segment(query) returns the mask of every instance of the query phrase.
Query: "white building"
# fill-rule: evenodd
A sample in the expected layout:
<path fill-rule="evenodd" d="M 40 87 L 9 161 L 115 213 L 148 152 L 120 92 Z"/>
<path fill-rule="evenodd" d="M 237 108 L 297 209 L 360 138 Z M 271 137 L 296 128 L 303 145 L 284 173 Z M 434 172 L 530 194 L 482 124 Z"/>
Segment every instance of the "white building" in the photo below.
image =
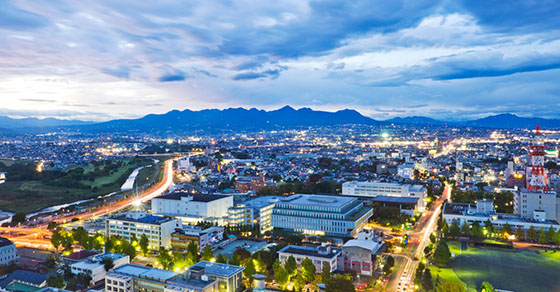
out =
<path fill-rule="evenodd" d="M 11 241 L 5 238 L 1 237 L 0 238 L 0 266 L 3 266 L 8 265 L 17 260 L 18 256 L 17 255 L 17 250 L 15 244 Z"/>
<path fill-rule="evenodd" d="M 152 214 L 177 217 L 181 217 L 182 220 L 186 222 L 201 221 L 201 220 L 210 221 L 213 219 L 221 219 L 226 217 L 229 208 L 233 206 L 233 197 L 225 195 L 195 194 L 184 192 L 176 192 L 164 195 L 152 199 L 151 203 L 152 209 Z"/>
<path fill-rule="evenodd" d="M 397 175 L 404 178 L 412 178 L 414 175 L 415 165 L 412 163 L 403 163 L 405 164 L 398 165 L 397 168 Z"/>
<path fill-rule="evenodd" d="M 118 235 L 129 241 L 130 241 L 134 234 L 139 240 L 144 233 L 149 238 L 149 247 L 152 249 L 158 249 L 161 247 L 169 248 L 171 245 L 171 235 L 177 228 L 182 228 L 182 223 L 176 219 L 158 216 L 150 215 L 143 212 L 130 212 L 106 218 L 105 222 L 106 236 Z"/>
<path fill-rule="evenodd" d="M 560 212 L 560 198 L 558 197 L 556 192 L 539 192 L 517 191 L 514 194 L 514 213 L 524 219 L 534 219 L 543 215 L 546 220 L 555 220 L 560 222 L 559 218 Z"/>
<path fill-rule="evenodd" d="M 395 183 L 377 182 L 370 181 L 370 182 L 349 181 L 342 184 L 342 195 L 366 198 L 373 198 L 379 196 L 409 197 L 413 197 L 421 199 L 418 205 L 420 212 L 424 211 L 425 205 L 425 201 L 427 194 L 427 190 L 425 186 L 421 185 L 412 185 Z"/>
<path fill-rule="evenodd" d="M 344 270 L 348 271 L 352 270 L 359 274 L 370 276 L 374 273 L 377 261 L 377 255 L 382 252 L 385 246 L 381 239 L 375 236 L 372 231 L 364 230 L 358 234 L 358 238 L 347 241 L 342 247 L 342 252 L 344 259 Z"/>
<path fill-rule="evenodd" d="M 110 258 L 114 264 L 113 268 L 116 268 L 126 264 L 130 264 L 130 257 L 127 255 L 112 253 L 107 253 L 103 254 L 95 255 L 79 262 L 75 263 L 70 266 L 73 274 L 78 274 L 83 273 L 88 275 L 92 278 L 91 283 L 94 284 L 104 279 L 106 275 L 107 271 L 106 272 L 104 264 L 102 261 L 106 258 Z"/>
<path fill-rule="evenodd" d="M 327 263 L 329 264 L 332 272 L 340 270 L 339 266 L 342 260 L 341 256 L 342 254 L 341 250 L 337 248 L 333 248 L 329 245 L 324 245 L 324 244 L 318 247 L 310 247 L 289 245 L 278 251 L 280 264 L 284 265 L 291 255 L 295 258 L 298 268 L 301 268 L 301 265 L 304 259 L 309 258 L 315 266 L 317 273 L 321 273 L 323 266 Z"/>
<path fill-rule="evenodd" d="M 515 230 L 519 227 L 523 230 L 528 230 L 532 225 L 537 231 L 542 228 L 546 231 L 551 227 L 557 232 L 560 226 L 556 220 L 548 220 L 540 214 L 536 214 L 535 218 L 525 218 L 512 214 L 507 214 L 495 213 L 494 208 L 493 201 L 489 200 L 480 200 L 476 204 L 462 203 L 445 203 L 443 210 L 443 218 L 449 226 L 455 221 L 461 226 L 466 222 L 470 227 L 476 221 L 483 227 L 488 219 L 494 227 L 503 228 L 506 224 L 510 225 L 513 230 Z"/>
<path fill-rule="evenodd" d="M 363 202 L 353 197 L 322 195 L 313 195 L 295 194 L 281 199 L 275 203 L 273 210 L 271 222 L 273 227 L 290 232 L 300 233 L 314 235 L 338 236 L 343 237 L 356 236 L 359 231 L 366 225 L 373 212 L 372 208 L 365 206 Z"/>
<path fill-rule="evenodd" d="M 275 204 L 279 199 L 279 197 L 271 196 L 266 196 L 262 197 L 259 197 L 240 203 L 233 207 L 229 208 L 228 213 L 228 224 L 231 226 L 254 226 L 258 224 L 261 234 L 262 234 L 273 229 L 271 221 L 272 215 L 272 210 Z"/>

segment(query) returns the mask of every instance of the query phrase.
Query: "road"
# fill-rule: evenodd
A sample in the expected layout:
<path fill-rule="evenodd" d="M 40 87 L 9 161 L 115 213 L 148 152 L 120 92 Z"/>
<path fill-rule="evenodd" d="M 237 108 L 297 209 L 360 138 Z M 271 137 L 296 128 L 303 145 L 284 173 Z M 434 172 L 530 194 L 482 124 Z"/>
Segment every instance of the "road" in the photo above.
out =
<path fill-rule="evenodd" d="M 389 285 L 386 291 L 414 291 L 414 276 L 419 262 L 423 256 L 423 251 L 430 241 L 430 234 L 436 230 L 437 226 L 437 221 L 441 212 L 443 203 L 445 199 L 450 197 L 452 187 L 446 184 L 441 198 L 437 201 L 435 201 L 433 205 L 420 220 L 414 230 L 410 235 L 410 239 L 411 243 L 404 253 L 395 256 L 403 257 L 403 263 L 398 270 L 394 272 L 393 276 Z"/>
<path fill-rule="evenodd" d="M 162 194 L 168 190 L 173 181 L 173 161 L 178 158 L 170 159 L 165 162 L 165 167 L 162 181 L 146 190 L 142 194 L 137 197 L 127 199 L 108 206 L 104 206 L 82 214 L 65 216 L 52 220 L 58 223 L 65 223 L 70 221 L 75 218 L 80 220 L 84 220 L 109 214 L 119 211 L 132 205 L 138 205 Z M 41 225 L 10 227 L 0 227 L 0 234 L 5 237 L 15 242 L 17 246 L 24 246 L 45 249 L 52 249 L 50 240 L 45 237 L 50 236 L 51 232 L 47 228 L 46 224 Z"/>

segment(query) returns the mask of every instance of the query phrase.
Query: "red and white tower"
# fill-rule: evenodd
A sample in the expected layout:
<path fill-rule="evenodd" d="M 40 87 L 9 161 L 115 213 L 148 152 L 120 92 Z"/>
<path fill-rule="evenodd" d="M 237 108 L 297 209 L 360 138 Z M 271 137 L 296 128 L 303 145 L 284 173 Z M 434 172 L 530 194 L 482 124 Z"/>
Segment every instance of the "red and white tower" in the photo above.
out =
<path fill-rule="evenodd" d="M 544 165 L 545 155 L 545 147 L 540 134 L 540 127 L 541 126 L 537 125 L 536 130 L 536 135 L 530 148 L 531 162 L 531 177 L 528 186 L 528 192 L 547 192 L 546 176 L 545 171 Z"/>

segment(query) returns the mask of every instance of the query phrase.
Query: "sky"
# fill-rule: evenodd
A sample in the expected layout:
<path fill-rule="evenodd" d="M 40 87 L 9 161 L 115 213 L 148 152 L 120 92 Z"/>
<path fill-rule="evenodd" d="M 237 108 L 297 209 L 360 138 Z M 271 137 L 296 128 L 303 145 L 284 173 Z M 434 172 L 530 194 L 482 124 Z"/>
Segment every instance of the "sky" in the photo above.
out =
<path fill-rule="evenodd" d="M 15 117 L 47 117 L 100 121 L 118 118 L 135 118 L 151 113 L 164 113 L 173 109 L 193 109 L 241 107 L 272 110 L 286 105 L 332 111 L 349 108 L 376 119 L 383 120 L 398 116 L 425 116 L 443 120 L 467 120 L 503 113 L 560 119 L 560 2 L 553 0 L 518 1 L 484 0 L 395 0 L 311 1 L 305 0 L 271 1 L 252 0 L 152 1 L 72 1 L 50 0 L 15 1 L 3 0 L 0 4 L 0 114 Z"/>

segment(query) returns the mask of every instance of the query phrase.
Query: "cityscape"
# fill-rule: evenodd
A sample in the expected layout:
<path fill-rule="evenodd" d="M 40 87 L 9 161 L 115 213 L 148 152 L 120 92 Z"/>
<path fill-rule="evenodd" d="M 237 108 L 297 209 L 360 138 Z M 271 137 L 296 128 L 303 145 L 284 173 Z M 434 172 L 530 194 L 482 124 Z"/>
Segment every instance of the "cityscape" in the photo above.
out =
<path fill-rule="evenodd" d="M 145 3 L 121 0 L 108 2 L 38 1 L 6 1 L 0 5 L 0 138 L 0 292 L 131 291 L 150 292 L 499 292 L 560 291 L 560 97 L 559 92 L 560 6 L 554 2 L 520 1 L 334 1 L 224 2 L 218 1 Z"/>

